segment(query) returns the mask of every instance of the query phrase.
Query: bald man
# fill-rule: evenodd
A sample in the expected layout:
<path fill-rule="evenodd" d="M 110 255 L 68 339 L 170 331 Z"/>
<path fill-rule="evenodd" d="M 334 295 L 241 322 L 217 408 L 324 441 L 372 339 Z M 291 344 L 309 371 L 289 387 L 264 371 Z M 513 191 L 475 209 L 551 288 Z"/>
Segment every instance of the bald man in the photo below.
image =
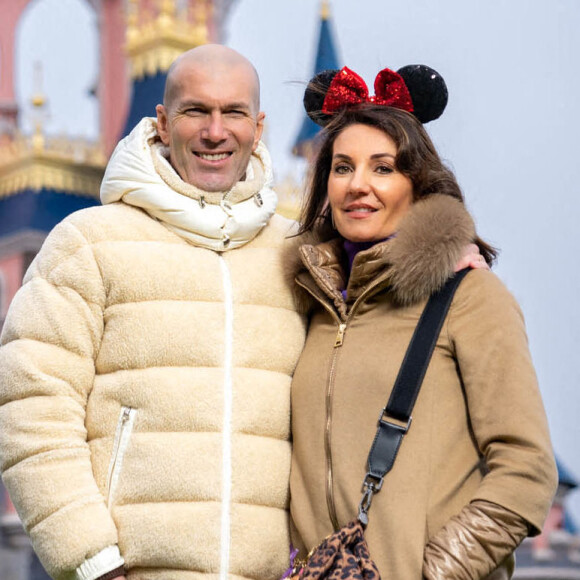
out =
<path fill-rule="evenodd" d="M 183 181 L 209 192 L 227 192 L 244 177 L 251 154 L 256 150 L 262 133 L 265 114 L 260 111 L 258 76 L 253 66 L 243 57 L 231 49 L 217 45 L 206 45 L 185 53 L 175 61 L 168 73 L 163 105 L 157 105 L 158 133 L 163 143 L 169 147 L 170 162 Z"/>
<path fill-rule="evenodd" d="M 232 49 L 209 45 L 184 53 L 169 70 L 163 104 L 157 106 L 157 119 L 145 118 L 115 149 L 100 189 L 103 206 L 72 214 L 52 231 L 28 272 L 6 318 L 0 351 L 0 462 L 4 480 L 40 560 L 54 579 L 109 580 L 113 578 L 181 580 L 244 578 L 279 579 L 288 562 L 289 394 L 291 376 L 304 341 L 305 321 L 297 312 L 283 270 L 282 251 L 292 223 L 274 214 L 276 205 L 269 154 L 260 140 L 265 114 L 259 111 L 259 80 L 252 65 Z"/>

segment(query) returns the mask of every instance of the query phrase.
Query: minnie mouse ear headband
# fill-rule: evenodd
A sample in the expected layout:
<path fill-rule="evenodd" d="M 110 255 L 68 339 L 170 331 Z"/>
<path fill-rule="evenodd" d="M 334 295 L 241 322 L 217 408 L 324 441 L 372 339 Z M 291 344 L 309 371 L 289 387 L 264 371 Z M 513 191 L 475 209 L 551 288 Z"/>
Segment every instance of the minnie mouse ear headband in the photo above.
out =
<path fill-rule="evenodd" d="M 436 71 L 425 65 L 407 65 L 396 72 L 386 68 L 379 72 L 374 83 L 375 95 L 370 97 L 367 86 L 360 76 L 345 66 L 340 70 L 325 70 L 311 79 L 306 89 L 303 101 L 308 116 L 319 125 L 324 126 L 332 119 L 334 114 L 343 109 L 363 103 L 370 103 L 402 109 L 414 114 L 421 123 L 426 123 L 439 117 L 447 105 L 448 93 L 444 80 Z"/>

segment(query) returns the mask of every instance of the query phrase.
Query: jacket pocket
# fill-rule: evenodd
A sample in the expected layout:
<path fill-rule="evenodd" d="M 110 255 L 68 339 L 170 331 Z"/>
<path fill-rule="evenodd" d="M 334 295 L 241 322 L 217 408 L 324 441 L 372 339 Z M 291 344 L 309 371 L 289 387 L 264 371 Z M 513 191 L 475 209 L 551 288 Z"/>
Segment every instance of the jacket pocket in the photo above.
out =
<path fill-rule="evenodd" d="M 130 407 L 122 407 L 117 425 L 111 458 L 109 466 L 107 482 L 108 493 L 107 494 L 107 507 L 111 510 L 122 467 L 125 452 L 128 446 L 133 428 L 136 412 L 136 410 Z"/>

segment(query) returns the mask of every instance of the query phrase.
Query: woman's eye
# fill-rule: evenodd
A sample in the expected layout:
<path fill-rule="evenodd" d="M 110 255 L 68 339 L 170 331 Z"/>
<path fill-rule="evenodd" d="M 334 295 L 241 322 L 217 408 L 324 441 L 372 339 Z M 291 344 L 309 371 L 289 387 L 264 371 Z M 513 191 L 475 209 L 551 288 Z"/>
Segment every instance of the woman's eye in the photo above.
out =
<path fill-rule="evenodd" d="M 338 165 L 334 167 L 334 172 L 337 174 L 344 174 L 348 172 L 350 168 L 346 165 Z"/>
<path fill-rule="evenodd" d="M 377 173 L 385 175 L 392 173 L 394 171 L 392 167 L 385 165 L 381 165 L 376 168 Z"/>

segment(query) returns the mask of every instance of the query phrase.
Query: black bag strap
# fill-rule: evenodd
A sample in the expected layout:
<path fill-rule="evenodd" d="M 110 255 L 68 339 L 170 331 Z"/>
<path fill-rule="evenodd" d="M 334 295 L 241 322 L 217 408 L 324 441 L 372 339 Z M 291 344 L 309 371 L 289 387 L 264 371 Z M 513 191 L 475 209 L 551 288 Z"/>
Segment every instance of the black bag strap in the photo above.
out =
<path fill-rule="evenodd" d="M 430 297 L 423 311 L 408 347 L 388 402 L 381 412 L 375 437 L 368 456 L 368 470 L 364 482 L 364 493 L 359 508 L 358 518 L 365 527 L 368 522 L 368 513 L 373 495 L 381 489 L 384 477 L 392 467 L 403 438 L 410 427 L 412 419 L 411 414 L 439 335 L 457 287 L 470 269 L 467 268 L 458 272 L 448 280 L 442 288 Z M 395 419 L 396 423 L 389 419 Z"/>

